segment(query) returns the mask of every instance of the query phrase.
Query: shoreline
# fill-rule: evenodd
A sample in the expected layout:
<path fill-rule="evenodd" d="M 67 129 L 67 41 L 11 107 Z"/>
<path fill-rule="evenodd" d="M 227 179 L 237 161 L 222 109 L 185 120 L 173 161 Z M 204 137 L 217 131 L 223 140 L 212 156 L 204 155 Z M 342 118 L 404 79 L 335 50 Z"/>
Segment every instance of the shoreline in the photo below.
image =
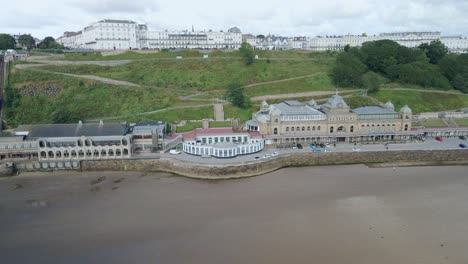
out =
<path fill-rule="evenodd" d="M 86 160 L 79 162 L 79 167 L 70 170 L 77 171 L 124 171 L 147 172 L 166 172 L 190 178 L 215 180 L 244 178 L 257 176 L 275 171 L 282 168 L 295 167 L 346 165 L 361 164 L 371 167 L 399 167 L 424 166 L 468 165 L 468 150 L 464 149 L 457 150 L 421 150 L 401 151 L 345 152 L 319 153 L 296 153 L 258 161 L 253 161 L 235 164 L 219 164 L 213 163 L 207 164 L 193 163 L 169 158 L 153 159 L 98 160 Z M 44 168 L 42 162 L 30 163 L 15 163 L 16 171 L 20 172 L 37 171 L 60 171 L 68 169 L 57 169 L 55 162 L 53 168 Z M 37 164 L 43 169 L 37 169 Z"/>

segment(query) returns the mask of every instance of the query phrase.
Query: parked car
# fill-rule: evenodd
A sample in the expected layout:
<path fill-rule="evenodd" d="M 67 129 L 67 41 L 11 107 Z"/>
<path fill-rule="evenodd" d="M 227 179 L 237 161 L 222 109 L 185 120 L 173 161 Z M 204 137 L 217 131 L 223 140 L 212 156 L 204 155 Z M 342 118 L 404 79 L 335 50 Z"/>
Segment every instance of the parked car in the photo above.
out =
<path fill-rule="evenodd" d="M 315 147 L 317 146 L 313 143 L 309 145 L 311 146 L 310 147 L 313 149 L 317 148 Z"/>
<path fill-rule="evenodd" d="M 362 150 L 359 148 L 355 148 L 357 147 L 353 148 L 352 150 L 358 152 Z"/>
<path fill-rule="evenodd" d="M 444 141 L 443 140 L 443 138 L 439 136 L 436 136 L 435 139 L 436 140 L 440 142 Z"/>
<path fill-rule="evenodd" d="M 468 139 L 464 136 L 459 136 L 459 139 L 464 140 Z"/>
<path fill-rule="evenodd" d="M 326 147 L 325 144 L 321 143 L 320 144 L 321 149 L 322 148 Z"/>
<path fill-rule="evenodd" d="M 255 160 L 259 160 L 261 158 L 257 156 L 253 159 Z"/>
<path fill-rule="evenodd" d="M 270 155 L 273 156 L 278 156 L 280 154 L 278 152 L 274 152 Z"/>
<path fill-rule="evenodd" d="M 316 148 L 314 148 L 313 151 L 314 153 L 318 153 L 322 151 Z"/>
<path fill-rule="evenodd" d="M 303 146 L 301 144 L 297 144 L 297 148 L 299 149 L 303 149 Z"/>
<path fill-rule="evenodd" d="M 459 144 L 459 147 L 464 148 L 468 147 L 464 144 Z"/>

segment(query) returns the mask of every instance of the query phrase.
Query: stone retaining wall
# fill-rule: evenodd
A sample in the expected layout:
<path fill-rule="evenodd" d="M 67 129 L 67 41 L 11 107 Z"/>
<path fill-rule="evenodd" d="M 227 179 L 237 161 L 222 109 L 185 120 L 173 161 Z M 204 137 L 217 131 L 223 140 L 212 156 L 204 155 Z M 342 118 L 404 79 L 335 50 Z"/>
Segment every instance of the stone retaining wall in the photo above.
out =
<path fill-rule="evenodd" d="M 298 153 L 272 158 L 267 160 L 255 161 L 239 164 L 214 165 L 185 162 L 171 159 L 138 159 L 116 160 L 94 161 L 81 161 L 81 170 L 118 170 L 141 171 L 161 171 L 170 172 L 188 177 L 208 179 L 221 179 L 247 177 L 254 176 L 270 172 L 281 168 L 293 166 L 337 165 L 340 164 L 364 164 L 409 162 L 413 162 L 421 164 L 421 162 L 429 162 L 434 165 L 442 164 L 446 162 L 456 161 L 464 163 L 468 163 L 468 150 L 462 149 L 458 150 L 440 150 L 432 151 L 428 150 L 400 151 L 360 152 L 342 152 L 320 153 Z"/>

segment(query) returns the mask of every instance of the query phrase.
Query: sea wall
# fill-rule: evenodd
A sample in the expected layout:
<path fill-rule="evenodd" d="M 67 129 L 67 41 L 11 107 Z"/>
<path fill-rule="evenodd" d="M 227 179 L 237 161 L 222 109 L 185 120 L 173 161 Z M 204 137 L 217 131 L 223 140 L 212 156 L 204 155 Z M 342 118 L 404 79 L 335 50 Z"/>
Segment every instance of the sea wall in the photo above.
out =
<path fill-rule="evenodd" d="M 80 166 L 82 170 L 89 170 L 93 171 L 106 170 L 153 171 L 161 171 L 170 172 L 184 176 L 196 178 L 211 179 L 218 179 L 237 178 L 254 176 L 270 172 L 281 168 L 295 166 L 337 165 L 342 164 L 357 164 L 404 163 L 407 165 L 413 163 L 418 165 L 425 164 L 437 165 L 446 164 L 449 162 L 457 162 L 460 164 L 468 164 L 468 150 L 464 149 L 457 150 L 429 150 L 362 152 L 296 153 L 272 158 L 265 160 L 234 164 L 222 164 L 223 160 L 212 159 L 212 161 L 220 164 L 207 164 L 193 163 L 171 159 L 138 159 L 90 161 L 82 161 Z"/>

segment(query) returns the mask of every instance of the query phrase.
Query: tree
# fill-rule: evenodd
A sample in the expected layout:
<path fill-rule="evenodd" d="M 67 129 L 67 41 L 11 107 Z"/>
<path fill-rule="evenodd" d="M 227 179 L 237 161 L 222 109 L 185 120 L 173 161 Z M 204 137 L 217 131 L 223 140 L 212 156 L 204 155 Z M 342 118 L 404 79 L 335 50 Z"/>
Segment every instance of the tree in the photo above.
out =
<path fill-rule="evenodd" d="M 399 79 L 400 82 L 420 85 L 424 87 L 436 87 L 444 89 L 450 89 L 451 87 L 449 80 L 442 74 L 438 66 L 429 63 L 421 62 L 416 62 L 408 64 L 404 64 L 400 66 Z"/>
<path fill-rule="evenodd" d="M 398 64 L 405 64 L 419 61 L 424 62 L 428 62 L 429 60 L 425 53 L 420 49 L 416 48 L 410 48 L 403 46 L 399 46 L 397 50 L 396 58 Z"/>
<path fill-rule="evenodd" d="M 15 48 L 16 42 L 14 38 L 11 35 L 7 34 L 0 34 L 0 50 L 13 49 Z"/>
<path fill-rule="evenodd" d="M 247 99 L 246 99 L 243 86 L 239 83 L 237 82 L 233 82 L 228 85 L 227 90 L 225 96 L 225 98 L 229 101 L 235 106 L 242 108 L 248 107 L 249 104 Z"/>
<path fill-rule="evenodd" d="M 245 64 L 248 66 L 253 64 L 254 62 L 254 55 L 250 44 L 243 42 L 241 45 L 240 49 L 240 53 L 244 59 Z"/>
<path fill-rule="evenodd" d="M 60 123 L 75 123 L 82 119 L 75 113 L 67 109 L 57 109 L 56 111 L 52 112 L 51 117 L 52 122 L 57 124 Z"/>
<path fill-rule="evenodd" d="M 35 41 L 33 37 L 31 35 L 27 34 L 22 34 L 18 39 L 18 44 L 23 48 L 30 49 L 34 47 L 35 47 Z"/>
<path fill-rule="evenodd" d="M 368 92 L 374 93 L 378 91 L 381 85 L 385 82 L 385 78 L 384 78 L 378 74 L 372 71 L 369 71 L 363 75 L 362 78 L 362 87 L 368 90 Z"/>
<path fill-rule="evenodd" d="M 261 35 L 257 35 L 256 38 L 259 38 L 264 39 L 265 37 L 266 36 L 259 34 Z"/>
<path fill-rule="evenodd" d="M 38 44 L 38 48 L 43 49 L 54 49 L 52 48 L 58 49 L 63 48 L 61 47 L 63 46 L 56 42 L 54 38 L 49 36 L 50 37 L 47 37 Z"/>
<path fill-rule="evenodd" d="M 350 50 L 350 46 L 348 43 L 346 46 L 345 44 L 344 51 L 347 52 Z"/>
<path fill-rule="evenodd" d="M 362 60 L 367 66 L 371 70 L 375 72 L 385 73 L 385 70 L 389 67 L 398 63 L 397 57 L 398 49 L 400 45 L 394 41 L 388 40 L 378 40 L 380 41 L 364 42 L 361 48 Z"/>
<path fill-rule="evenodd" d="M 362 83 L 362 76 L 366 71 L 366 66 L 357 58 L 349 52 L 340 53 L 337 57 L 335 66 L 332 69 L 330 74 L 333 82 L 336 86 L 341 87 L 360 87 Z"/>
<path fill-rule="evenodd" d="M 418 46 L 418 48 L 425 52 L 426 56 L 429 58 L 429 62 L 432 64 L 438 64 L 441 59 L 448 53 L 448 48 L 439 40 L 434 40 L 436 41 L 431 41 L 430 44 L 424 43 Z"/>

